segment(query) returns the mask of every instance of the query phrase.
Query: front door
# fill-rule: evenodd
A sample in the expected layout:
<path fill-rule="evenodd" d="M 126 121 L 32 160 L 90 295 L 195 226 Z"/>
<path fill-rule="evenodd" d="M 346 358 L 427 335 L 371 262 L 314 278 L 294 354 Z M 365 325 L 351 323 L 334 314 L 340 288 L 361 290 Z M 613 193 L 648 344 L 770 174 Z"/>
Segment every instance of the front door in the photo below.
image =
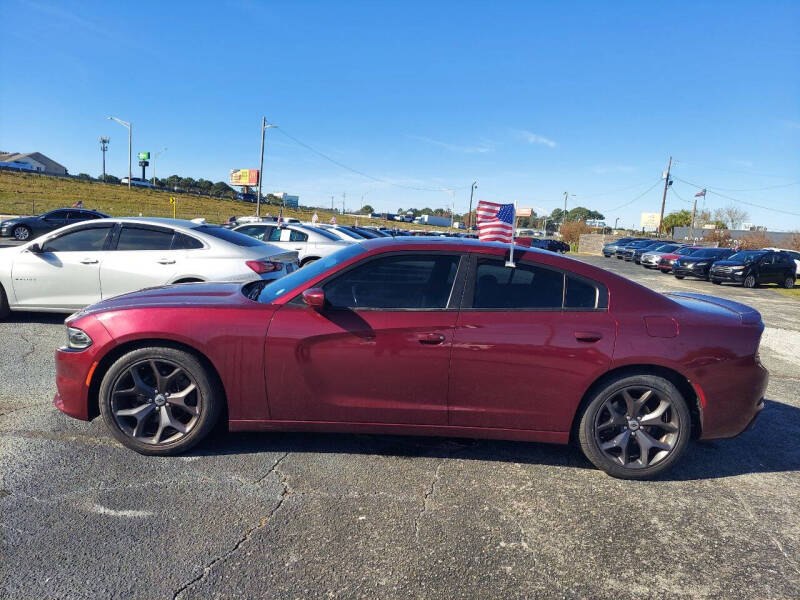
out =
<path fill-rule="evenodd" d="M 108 235 L 112 229 L 112 224 L 98 223 L 70 230 L 41 242 L 41 252 L 23 251 L 16 256 L 12 268 L 12 278 L 16 304 L 21 307 L 55 308 L 69 310 L 81 308 L 101 300 L 99 272 L 100 266 L 106 254 L 104 250 Z"/>
<path fill-rule="evenodd" d="M 518 262 L 516 268 L 507 268 L 500 259 L 479 257 L 476 261 L 474 273 L 465 291 L 464 303 L 456 327 L 451 366 L 450 405 L 449 425 L 512 429 L 568 431 L 579 398 L 594 379 L 609 367 L 615 339 L 615 323 L 606 311 L 607 293 L 602 285 L 575 275 L 532 263 Z"/>
<path fill-rule="evenodd" d="M 450 354 L 457 314 L 460 254 L 398 253 L 365 260 L 323 283 L 328 306 L 320 310 L 309 308 L 299 297 L 281 307 L 273 318 L 266 340 L 266 377 L 271 419 L 275 420 L 446 425 Z"/>

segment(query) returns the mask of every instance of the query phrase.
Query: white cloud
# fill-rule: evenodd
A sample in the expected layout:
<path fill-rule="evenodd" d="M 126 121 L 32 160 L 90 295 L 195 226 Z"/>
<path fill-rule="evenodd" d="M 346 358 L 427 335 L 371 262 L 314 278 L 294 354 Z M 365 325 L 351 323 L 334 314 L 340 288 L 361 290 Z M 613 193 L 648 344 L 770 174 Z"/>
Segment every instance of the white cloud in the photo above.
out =
<path fill-rule="evenodd" d="M 634 171 L 636 169 L 634 167 L 627 165 L 597 165 L 592 168 L 593 172 L 600 175 L 618 173 L 629 173 Z"/>
<path fill-rule="evenodd" d="M 490 152 L 494 150 L 494 144 L 483 139 L 480 145 L 466 146 L 448 143 L 423 136 L 409 135 L 409 138 L 414 139 L 438 146 L 454 152 L 469 154 Z"/>
<path fill-rule="evenodd" d="M 735 160 L 731 160 L 731 163 L 736 166 L 746 168 L 751 168 L 755 165 L 754 164 L 751 160 L 733 159 Z"/>
<path fill-rule="evenodd" d="M 800 121 L 784 120 L 783 119 L 782 124 L 785 126 L 791 129 L 800 129 Z"/>
<path fill-rule="evenodd" d="M 518 135 L 525 140 L 530 144 L 540 144 L 552 148 L 556 147 L 557 143 L 555 141 L 536 133 L 525 130 L 518 131 Z"/>

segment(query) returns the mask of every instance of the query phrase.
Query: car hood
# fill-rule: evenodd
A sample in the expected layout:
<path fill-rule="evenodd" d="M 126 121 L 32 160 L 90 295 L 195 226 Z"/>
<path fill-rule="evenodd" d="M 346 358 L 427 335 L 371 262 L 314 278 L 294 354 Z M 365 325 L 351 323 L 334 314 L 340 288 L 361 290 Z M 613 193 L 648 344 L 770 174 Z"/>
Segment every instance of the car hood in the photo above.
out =
<path fill-rule="evenodd" d="M 723 260 L 719 260 L 714 262 L 714 266 L 745 266 L 746 263 L 738 261 Z"/>
<path fill-rule="evenodd" d="M 68 320 L 76 319 L 87 315 L 119 310 L 146 308 L 176 308 L 189 307 L 196 308 L 233 307 L 239 305 L 253 305 L 252 301 L 248 300 L 241 292 L 244 282 L 212 282 L 210 283 L 196 283 L 176 284 L 149 288 L 103 300 L 87 307 L 76 313 Z"/>

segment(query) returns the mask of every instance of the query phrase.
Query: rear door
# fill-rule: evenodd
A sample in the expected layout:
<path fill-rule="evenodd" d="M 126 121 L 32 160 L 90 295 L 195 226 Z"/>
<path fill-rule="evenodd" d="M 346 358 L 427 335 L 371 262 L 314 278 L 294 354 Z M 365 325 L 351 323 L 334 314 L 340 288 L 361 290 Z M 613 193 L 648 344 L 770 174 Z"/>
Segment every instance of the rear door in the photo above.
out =
<path fill-rule="evenodd" d="M 328 305 L 319 311 L 306 306 L 299 297 L 284 305 L 273 316 L 266 343 L 266 377 L 271 418 L 276 420 L 446 425 L 450 355 L 457 316 L 463 270 L 461 254 L 404 252 L 365 259 L 323 283 Z"/>
<path fill-rule="evenodd" d="M 103 299 L 153 286 L 163 285 L 171 281 L 184 257 L 186 250 L 172 250 L 174 230 L 164 227 L 140 224 L 126 224 L 117 228 L 109 251 L 104 259 L 100 269 L 100 280 Z"/>
<path fill-rule="evenodd" d="M 69 310 L 82 308 L 101 299 L 99 272 L 113 225 L 112 223 L 97 223 L 79 227 L 43 241 L 40 253 L 24 251 L 17 255 L 12 266 L 12 283 L 17 305 L 23 307 L 57 308 Z"/>
<path fill-rule="evenodd" d="M 507 268 L 501 259 L 479 255 L 474 257 L 455 331 L 451 364 L 449 425 L 460 426 L 559 431 L 568 431 L 578 401 L 591 382 L 609 367 L 617 328 L 607 309 L 607 291 L 603 285 L 576 275 L 524 260 L 518 262 L 516 268 Z"/>

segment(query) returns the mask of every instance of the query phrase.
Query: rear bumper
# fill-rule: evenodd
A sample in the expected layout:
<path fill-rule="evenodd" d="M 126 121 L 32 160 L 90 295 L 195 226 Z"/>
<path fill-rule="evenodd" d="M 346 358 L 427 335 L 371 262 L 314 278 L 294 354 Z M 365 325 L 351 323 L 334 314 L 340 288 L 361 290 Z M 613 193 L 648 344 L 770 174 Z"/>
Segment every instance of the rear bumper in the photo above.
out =
<path fill-rule="evenodd" d="M 708 372 L 696 380 L 703 383 L 694 387 L 699 390 L 702 419 L 702 428 L 701 439 L 729 438 L 738 435 L 753 425 L 758 415 L 764 407 L 764 396 L 768 381 L 768 371 L 757 361 L 751 358 L 736 360 L 727 369 L 714 369 L 715 373 Z"/>

